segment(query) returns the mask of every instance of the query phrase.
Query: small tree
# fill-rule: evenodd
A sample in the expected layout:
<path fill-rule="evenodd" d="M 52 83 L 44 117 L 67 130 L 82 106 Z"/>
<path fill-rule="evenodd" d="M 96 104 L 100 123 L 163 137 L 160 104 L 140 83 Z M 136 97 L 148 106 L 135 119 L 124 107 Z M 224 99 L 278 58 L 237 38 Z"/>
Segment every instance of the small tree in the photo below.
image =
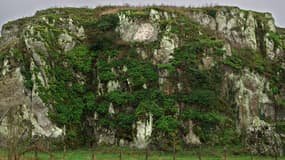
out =
<path fill-rule="evenodd" d="M 31 123 L 27 121 L 22 119 L 19 112 L 23 111 L 21 109 L 22 106 L 17 106 L 19 107 L 11 107 L 8 112 L 7 114 L 7 118 L 8 126 L 7 125 L 8 131 L 8 135 L 7 139 L 8 143 L 7 142 L 8 152 L 8 160 L 16 160 L 20 159 L 21 151 L 20 152 L 21 148 L 19 147 L 23 147 L 22 141 L 25 137 L 26 140 L 28 140 L 26 136 L 29 135 L 30 129 L 32 126 L 32 124 Z M 28 125 L 28 129 L 27 127 Z"/>
<path fill-rule="evenodd" d="M 157 123 L 157 128 L 161 131 L 166 135 L 172 138 L 171 139 L 171 140 L 173 152 L 173 160 L 177 159 L 176 158 L 176 148 L 178 144 L 177 141 L 178 132 L 178 128 L 180 125 L 179 121 L 175 118 L 171 116 L 167 115 L 169 116 L 164 116 L 159 119 Z"/>

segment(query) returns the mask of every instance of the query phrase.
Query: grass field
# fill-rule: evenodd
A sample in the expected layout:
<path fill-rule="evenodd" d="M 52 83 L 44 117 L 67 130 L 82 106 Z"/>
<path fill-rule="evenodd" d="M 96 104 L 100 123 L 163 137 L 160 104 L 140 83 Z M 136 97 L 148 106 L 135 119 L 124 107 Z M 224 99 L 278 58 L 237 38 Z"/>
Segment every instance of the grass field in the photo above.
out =
<path fill-rule="evenodd" d="M 38 160 L 120 160 L 120 149 L 116 148 L 102 148 L 94 150 L 88 149 L 70 150 L 65 153 L 61 151 L 52 152 L 52 156 L 46 153 L 38 152 Z M 142 150 L 134 150 L 123 148 L 121 150 L 122 156 L 122 160 L 145 160 L 145 152 Z M 213 149 L 212 153 L 208 149 L 204 149 L 201 153 L 201 160 L 225 160 L 224 153 L 219 149 Z M 228 154 L 226 160 L 274 160 L 274 157 L 258 156 L 253 156 L 242 154 L 244 155 L 238 155 Z M 148 160 L 173 160 L 171 153 L 167 153 L 156 151 L 149 151 Z M 176 158 L 178 160 L 200 160 L 196 151 L 184 151 L 182 152 L 178 152 Z M 22 156 L 20 160 L 35 160 L 34 152 L 30 152 Z M 7 160 L 7 151 L 3 150 L 0 150 L 0 160 Z M 285 157 L 278 157 L 278 160 L 285 160 Z M 96 158 L 92 159 L 92 154 L 93 152 Z"/>

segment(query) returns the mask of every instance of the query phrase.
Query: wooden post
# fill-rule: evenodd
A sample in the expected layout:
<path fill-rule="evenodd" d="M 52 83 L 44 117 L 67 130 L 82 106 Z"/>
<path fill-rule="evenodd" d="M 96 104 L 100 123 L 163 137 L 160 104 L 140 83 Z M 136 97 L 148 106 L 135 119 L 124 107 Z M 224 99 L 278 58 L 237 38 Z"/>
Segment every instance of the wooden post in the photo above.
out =
<path fill-rule="evenodd" d="M 47 148 L 49 156 L 49 159 L 52 160 L 53 159 L 52 154 L 50 150 L 50 144 L 49 137 L 47 137 L 46 141 L 47 139 Z"/>
<path fill-rule="evenodd" d="M 94 152 L 92 152 L 92 156 L 91 160 L 96 160 L 96 157 Z"/>
<path fill-rule="evenodd" d="M 227 150 L 225 146 L 224 149 L 224 160 L 227 160 Z"/>
<path fill-rule="evenodd" d="M 63 151 L 64 149 L 64 155 L 63 159 L 65 160 L 66 154 L 66 144 L 65 139 L 66 131 L 66 127 L 64 124 L 63 135 L 63 140 L 64 146 Z"/>
<path fill-rule="evenodd" d="M 176 145 L 175 134 L 173 134 L 173 160 L 176 160 Z"/>
<path fill-rule="evenodd" d="M 148 160 L 149 152 L 148 145 L 146 148 L 145 156 L 145 160 Z"/>
<path fill-rule="evenodd" d="M 36 145 L 35 144 L 34 151 L 34 159 L 37 160 L 38 160 L 38 154 L 37 149 L 38 149 Z"/>
<path fill-rule="evenodd" d="M 199 145 L 198 158 L 200 160 L 202 160 L 201 153 L 201 145 Z"/>
<path fill-rule="evenodd" d="M 119 160 L 122 160 L 122 151 L 120 146 L 120 149 Z"/>

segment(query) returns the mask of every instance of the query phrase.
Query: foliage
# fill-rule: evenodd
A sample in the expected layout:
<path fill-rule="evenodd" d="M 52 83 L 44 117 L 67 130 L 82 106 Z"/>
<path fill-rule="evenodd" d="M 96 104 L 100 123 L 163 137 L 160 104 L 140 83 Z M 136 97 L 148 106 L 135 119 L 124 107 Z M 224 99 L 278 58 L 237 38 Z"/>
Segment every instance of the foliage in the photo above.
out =
<path fill-rule="evenodd" d="M 209 9 L 207 12 L 208 15 L 214 18 L 216 17 L 217 11 L 218 10 L 213 9 Z"/>
<path fill-rule="evenodd" d="M 159 119 L 158 120 L 156 123 L 156 128 L 160 130 L 165 133 L 170 134 L 175 132 L 181 124 L 180 123 L 178 120 L 171 116 L 164 116 Z"/>
<path fill-rule="evenodd" d="M 116 120 L 117 124 L 116 122 L 116 128 L 121 129 L 130 129 L 134 123 L 135 121 L 135 116 L 131 114 L 129 114 L 119 113 L 117 116 Z"/>
<path fill-rule="evenodd" d="M 274 45 L 275 49 L 279 47 L 282 47 L 283 44 L 281 43 L 283 43 L 281 38 L 280 37 L 277 33 L 271 31 L 270 33 L 269 31 L 268 38 L 274 42 Z"/>
<path fill-rule="evenodd" d="M 241 70 L 243 67 L 243 61 L 237 57 L 233 56 L 228 56 L 226 60 L 223 62 L 224 64 L 229 66 L 237 70 Z"/>
<path fill-rule="evenodd" d="M 271 72 L 271 68 L 267 66 L 269 65 L 267 61 L 265 56 L 261 53 L 248 48 L 244 48 L 237 50 L 233 50 L 233 54 L 232 56 L 228 56 L 226 60 L 222 62 L 225 64 L 239 71 L 244 68 L 249 68 L 253 70 L 255 70 L 262 74 L 265 72 Z"/>
<path fill-rule="evenodd" d="M 90 52 L 86 46 L 79 46 L 75 48 L 67 53 L 67 58 L 68 56 L 69 61 L 76 71 L 83 72 L 81 73 L 86 73 L 90 72 L 92 68 L 92 64 L 94 57 L 95 54 L 92 52 Z"/>
<path fill-rule="evenodd" d="M 65 152 L 60 149 L 54 152 L 50 151 L 56 159 L 63 159 L 63 157 L 70 160 L 82 160 L 91 159 L 92 152 L 96 155 L 96 159 L 100 159 L 117 160 L 118 158 L 118 153 L 122 152 L 122 156 L 126 159 L 141 160 L 145 159 L 144 155 L 146 150 L 140 150 L 133 148 L 117 146 L 98 146 L 95 150 L 83 147 L 84 148 L 72 149 L 74 150 L 69 149 Z M 203 145 L 200 147 L 191 147 L 191 149 L 184 150 L 177 152 L 177 159 L 182 160 L 197 160 L 197 153 L 201 152 L 201 158 L 204 160 L 215 160 L 220 159 L 223 155 L 225 146 L 221 145 Z M 248 160 L 252 159 L 265 160 L 271 160 L 273 157 L 251 155 L 248 153 L 244 153 L 242 147 L 238 145 L 232 145 L 227 146 L 227 158 L 233 160 Z M 173 155 L 169 152 L 163 152 L 156 149 L 151 149 L 151 155 L 149 155 L 149 159 L 157 160 L 161 159 L 166 160 L 173 160 Z M 50 156 L 49 153 L 43 152 L 38 152 L 38 157 L 42 160 L 50 160 Z M 21 156 L 24 159 L 34 159 L 34 151 L 30 151 Z M 6 157 L 9 151 L 4 150 L 0 150 L 0 157 Z M 284 157 L 279 157 L 280 160 L 284 160 Z"/>
<path fill-rule="evenodd" d="M 285 108 L 285 99 L 280 98 L 277 98 L 276 102 L 277 100 L 277 105 L 282 108 Z"/>
<path fill-rule="evenodd" d="M 24 55 L 22 51 L 16 48 L 15 48 L 11 50 L 11 52 L 13 56 L 16 61 L 16 63 L 22 64 L 21 69 L 21 73 L 23 74 L 24 78 L 24 85 L 26 89 L 32 90 L 33 88 L 34 83 L 32 79 L 32 71 L 30 69 L 30 63 L 31 59 L 28 56 L 30 55 Z M 5 59 L 3 58 L 8 58 L 10 57 L 6 54 L 2 54 L 4 55 L 0 55 L 0 61 L 2 61 Z"/>
<path fill-rule="evenodd" d="M 157 106 L 156 102 L 151 100 L 146 99 L 141 101 L 136 109 L 135 113 L 137 117 L 145 117 L 147 113 L 148 114 L 150 113 L 156 115 L 154 116 L 158 116 L 162 115 L 162 111 L 158 105 Z"/>
<path fill-rule="evenodd" d="M 140 62 L 136 60 L 134 60 L 127 64 L 128 69 L 127 71 L 127 75 L 130 79 L 133 85 L 136 86 L 142 86 L 143 84 L 147 84 L 155 81 L 158 80 L 158 76 L 155 68 L 151 63 L 147 62 Z"/>
<path fill-rule="evenodd" d="M 105 15 L 101 16 L 99 21 L 97 21 L 96 26 L 98 28 L 103 31 L 112 30 L 114 30 L 119 22 L 119 19 L 117 15 L 115 14 L 107 14 L 109 15 Z"/>
<path fill-rule="evenodd" d="M 109 92 L 107 95 L 108 99 L 108 101 L 113 103 L 119 105 L 127 104 L 128 102 L 132 102 L 134 97 L 132 97 L 134 96 L 128 93 L 125 93 L 117 91 L 111 91 L 113 92 Z"/>
<path fill-rule="evenodd" d="M 175 72 L 175 67 L 171 64 L 158 64 L 158 68 L 161 69 L 165 69 L 169 71 L 171 73 Z"/>
<path fill-rule="evenodd" d="M 49 88 L 40 87 L 40 95 L 44 102 L 53 106 L 49 114 L 53 121 L 62 128 L 64 124 L 67 128 L 67 137 L 70 142 L 81 141 L 80 137 L 89 129 L 93 135 L 97 128 L 115 130 L 117 138 L 132 141 L 133 125 L 139 120 L 148 118 L 149 114 L 153 115 L 154 125 L 153 135 L 164 135 L 168 138 L 175 136 L 184 137 L 186 130 L 183 123 L 191 119 L 195 124 L 194 131 L 204 143 L 208 142 L 214 144 L 230 144 L 238 140 L 233 123 L 232 109 L 221 93 L 221 89 L 224 73 L 224 66 L 228 66 L 239 72 L 244 68 L 249 68 L 262 74 L 267 74 L 273 77 L 273 73 L 277 73 L 279 67 L 268 67 L 272 64 L 267 62 L 265 54 L 247 48 L 233 49 L 233 55 L 225 57 L 224 41 L 220 39 L 211 31 L 205 29 L 197 23 L 192 21 L 185 15 L 175 12 L 176 18 L 162 18 L 159 22 L 160 33 L 157 41 L 148 43 L 126 42 L 121 39 L 119 32 L 115 30 L 119 23 L 117 14 L 101 14 L 85 8 L 82 17 L 76 13 L 78 9 L 60 9 L 59 15 L 55 15 L 55 10 L 50 9 L 47 18 L 51 20 L 58 20 L 65 13 L 82 23 L 87 34 L 87 39 L 79 42 L 74 49 L 64 54 L 57 52 L 56 39 L 59 33 L 64 32 L 51 26 L 47 29 L 40 25 L 35 28 L 52 48 L 52 52 L 46 58 L 48 67 L 46 69 L 49 79 Z M 161 35 L 170 26 L 170 33 L 179 36 L 179 47 L 175 49 L 173 57 L 168 64 L 157 64 L 151 61 L 151 53 L 154 53 L 154 49 L 159 49 Z M 23 70 L 27 85 L 30 89 L 34 86 L 31 82 L 32 73 L 29 61 L 30 55 L 25 55 L 15 51 L 15 59 L 19 61 L 26 61 Z M 132 11 L 124 11 L 131 17 L 135 17 L 138 22 L 145 22 L 145 18 L 149 18 L 149 10 L 140 9 Z M 205 57 L 212 57 L 215 65 L 208 69 L 200 68 Z M 209 8 L 204 11 L 211 17 L 215 17 L 217 13 L 216 8 Z M 145 50 L 149 57 L 146 59 L 142 59 L 137 49 Z M 268 36 L 278 45 L 278 36 L 272 33 Z M 162 80 L 166 83 L 173 92 L 167 92 L 161 84 Z M 120 86 L 115 89 L 110 89 L 111 80 Z M 164 77 L 158 73 L 167 69 L 168 75 Z M 115 114 L 108 112 L 112 103 Z M 276 83 L 281 81 L 281 77 L 275 76 Z M 99 8 L 108 13 L 110 8 Z M 180 82 L 182 89 L 177 87 Z M 284 100 L 280 100 L 281 107 Z M 97 119 L 93 119 L 96 112 Z M 91 120 L 93 125 L 88 126 Z M 45 14 L 40 12 L 39 15 Z"/>
<path fill-rule="evenodd" d="M 201 89 L 197 89 L 197 90 L 192 91 L 190 95 L 189 94 L 189 99 L 187 101 L 188 103 L 193 104 L 193 103 L 198 104 L 202 106 L 213 106 L 217 104 L 217 97 L 215 93 L 216 92 L 214 92 L 210 90 Z"/>
<path fill-rule="evenodd" d="M 183 119 L 189 119 L 199 121 L 201 121 L 205 123 L 218 124 L 224 124 L 226 121 L 226 117 L 218 113 L 212 112 L 201 112 L 195 109 L 189 108 L 189 109 L 185 111 L 182 115 Z"/>
<path fill-rule="evenodd" d="M 125 11 L 125 15 L 126 14 L 130 17 L 138 19 L 144 18 L 148 18 L 149 17 L 149 13 L 147 11 L 143 10 L 135 10 L 131 11 L 127 10 L 129 11 Z"/>

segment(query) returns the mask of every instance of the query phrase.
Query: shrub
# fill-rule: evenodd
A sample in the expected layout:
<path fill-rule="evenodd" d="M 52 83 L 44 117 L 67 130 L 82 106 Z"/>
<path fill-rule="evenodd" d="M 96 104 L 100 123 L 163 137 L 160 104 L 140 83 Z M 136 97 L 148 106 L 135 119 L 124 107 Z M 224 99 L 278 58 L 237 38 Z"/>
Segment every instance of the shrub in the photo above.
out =
<path fill-rule="evenodd" d="M 133 101 L 133 99 L 134 97 L 130 94 L 118 91 L 113 91 L 107 94 L 107 99 L 108 97 L 109 102 L 112 102 L 118 105 L 122 105 L 127 103 Z"/>
<path fill-rule="evenodd" d="M 114 30 L 117 26 L 119 22 L 119 19 L 117 15 L 115 14 L 107 14 L 109 15 L 105 15 L 101 16 L 99 20 L 97 21 L 96 26 L 98 28 L 103 31 L 112 30 Z"/>
<path fill-rule="evenodd" d="M 94 54 L 88 50 L 87 46 L 79 46 L 75 48 L 67 53 L 67 57 L 68 57 L 71 64 L 74 68 L 76 71 L 80 71 L 81 72 L 86 73 L 90 72 L 92 68 L 92 64 L 95 54 Z"/>
<path fill-rule="evenodd" d="M 156 101 L 148 100 L 144 100 L 142 101 L 141 101 L 136 109 L 135 113 L 136 115 L 136 117 L 144 117 L 148 114 L 150 113 L 157 117 L 162 115 L 163 113 L 163 112 L 160 108 L 155 102 Z"/>
<path fill-rule="evenodd" d="M 243 64 L 244 65 L 242 60 L 237 57 L 233 56 L 228 56 L 226 60 L 223 61 L 223 64 L 227 65 L 239 71 L 240 70 L 243 68 Z"/>
<path fill-rule="evenodd" d="M 280 37 L 277 33 L 270 31 L 268 37 L 268 38 L 274 42 L 274 45 L 275 49 L 282 46 L 282 41 Z"/>
<path fill-rule="evenodd" d="M 207 12 L 208 15 L 214 18 L 216 17 L 217 11 L 218 10 L 213 9 L 209 9 Z"/>
<path fill-rule="evenodd" d="M 217 97 L 214 91 L 203 89 L 199 89 L 192 91 L 188 100 L 190 100 L 187 102 L 191 103 L 195 103 L 203 106 L 209 106 L 216 105 L 217 103 Z"/>
<path fill-rule="evenodd" d="M 156 128 L 163 132 L 167 134 L 171 134 L 175 132 L 178 128 L 181 125 L 179 121 L 171 116 L 165 116 L 161 117 L 161 118 L 157 120 L 156 124 Z"/>
<path fill-rule="evenodd" d="M 131 114 L 119 113 L 117 116 L 116 121 L 117 123 L 116 128 L 121 129 L 131 129 L 131 128 L 135 121 L 136 120 L 135 115 Z"/>
<path fill-rule="evenodd" d="M 169 71 L 171 73 L 175 72 L 175 67 L 171 64 L 158 64 L 158 68 L 161 69 L 165 69 Z"/>

